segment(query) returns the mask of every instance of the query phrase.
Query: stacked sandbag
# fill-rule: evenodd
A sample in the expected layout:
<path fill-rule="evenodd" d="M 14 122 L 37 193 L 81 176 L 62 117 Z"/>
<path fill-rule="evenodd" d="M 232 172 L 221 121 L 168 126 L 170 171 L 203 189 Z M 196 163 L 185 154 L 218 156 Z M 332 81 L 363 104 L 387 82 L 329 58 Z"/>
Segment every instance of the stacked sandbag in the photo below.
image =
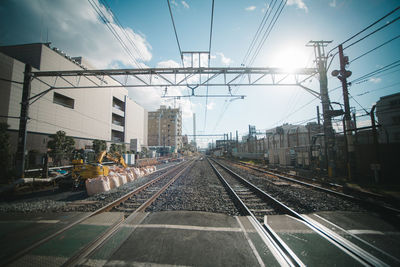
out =
<path fill-rule="evenodd" d="M 119 172 L 121 173 L 117 173 L 118 178 L 119 176 L 120 185 L 122 185 L 126 183 L 127 183 L 127 181 L 126 174 L 123 172 Z"/>
<path fill-rule="evenodd" d="M 129 170 L 129 172 L 128 170 L 126 174 L 127 182 L 131 182 L 135 180 L 135 178 L 132 172 Z"/>
<path fill-rule="evenodd" d="M 133 171 L 136 177 L 137 178 L 143 177 L 142 176 L 140 172 L 140 169 L 138 168 L 133 168 Z"/>
<path fill-rule="evenodd" d="M 115 174 L 116 173 L 110 172 L 108 176 L 110 184 L 110 188 L 112 189 L 120 186 L 120 181 L 119 177 Z"/>
<path fill-rule="evenodd" d="M 85 182 L 87 193 L 90 196 L 100 193 L 105 192 L 110 190 L 110 185 L 108 177 L 104 176 L 100 176 L 92 179 L 87 179 Z"/>

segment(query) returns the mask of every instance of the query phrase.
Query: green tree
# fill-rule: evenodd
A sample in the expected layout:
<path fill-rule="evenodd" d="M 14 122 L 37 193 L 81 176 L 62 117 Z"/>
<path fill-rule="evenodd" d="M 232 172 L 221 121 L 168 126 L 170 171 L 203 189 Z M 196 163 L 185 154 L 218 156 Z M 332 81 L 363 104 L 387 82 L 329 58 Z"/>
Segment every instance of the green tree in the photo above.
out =
<path fill-rule="evenodd" d="M 96 155 L 100 153 L 102 151 L 106 150 L 107 148 L 107 146 L 106 141 L 103 140 L 99 140 L 97 139 L 92 141 L 93 149 L 95 151 Z"/>
<path fill-rule="evenodd" d="M 121 145 L 113 143 L 114 144 L 111 144 L 109 151 L 111 153 L 117 152 L 122 155 L 123 154 L 126 152 L 126 148 L 125 144 L 121 144 Z"/>
<path fill-rule="evenodd" d="M 0 182 L 5 182 L 5 180 L 9 178 L 8 177 L 10 169 L 10 152 L 9 135 L 7 132 L 7 130 L 9 126 L 7 123 L 0 123 L 0 175 Z"/>
<path fill-rule="evenodd" d="M 54 161 L 55 165 L 60 165 L 62 159 L 71 159 L 73 156 L 75 142 L 73 138 L 65 135 L 67 134 L 63 131 L 58 131 L 57 133 L 49 136 L 52 139 L 48 141 L 47 147 L 52 150 L 49 153 L 50 157 L 52 157 Z"/>

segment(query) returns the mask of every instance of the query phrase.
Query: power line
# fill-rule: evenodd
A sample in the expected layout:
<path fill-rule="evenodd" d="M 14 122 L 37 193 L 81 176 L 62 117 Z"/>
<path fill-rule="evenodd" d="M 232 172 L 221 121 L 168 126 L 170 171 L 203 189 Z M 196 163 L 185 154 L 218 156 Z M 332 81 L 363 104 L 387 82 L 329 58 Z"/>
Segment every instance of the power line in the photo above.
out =
<path fill-rule="evenodd" d="M 348 95 L 362 108 L 368 115 L 370 113 L 355 99 L 348 91 Z"/>
<path fill-rule="evenodd" d="M 167 0 L 168 5 L 171 18 L 173 26 L 176 39 L 178 47 L 180 54 L 181 59 L 183 60 L 182 57 L 182 52 L 179 41 L 177 33 L 175 24 L 171 8 L 169 0 Z"/>
<path fill-rule="evenodd" d="M 88 0 L 90 4 L 94 10 L 99 16 L 103 21 L 108 29 L 110 30 L 113 35 L 117 40 L 128 55 L 132 60 L 134 63 L 134 64 L 138 66 L 138 68 L 141 68 L 140 64 L 138 63 L 136 59 L 128 48 L 124 41 L 122 39 L 116 31 L 110 24 L 111 24 L 101 9 L 94 0 Z"/>
<path fill-rule="evenodd" d="M 381 18 L 377 20 L 365 28 L 360 31 L 341 43 L 341 45 L 345 44 L 346 43 L 354 38 L 372 27 L 381 21 L 395 12 L 400 9 L 400 6 L 399 6 Z M 378 29 L 364 37 L 344 48 L 345 49 L 346 49 L 357 43 L 361 41 L 380 30 L 388 26 L 399 19 L 399 17 L 389 23 L 384 25 Z M 332 57 L 330 62 L 327 68 L 328 70 L 334 58 L 338 53 L 337 51 L 336 53 L 330 56 Z M 330 53 L 337 48 L 340 44 L 331 49 L 327 54 L 327 57 L 329 57 Z"/>
<path fill-rule="evenodd" d="M 394 86 L 400 84 L 400 82 L 399 82 L 386 86 L 378 88 L 368 91 L 361 93 L 355 96 L 362 96 L 364 95 L 372 92 L 381 90 L 389 88 Z"/>
<path fill-rule="evenodd" d="M 210 58 L 211 48 L 212 40 L 213 24 L 214 8 L 214 0 L 212 0 L 212 7 L 211 16 L 210 31 L 209 46 L 209 56 Z"/>
<path fill-rule="evenodd" d="M 117 24 L 123 32 L 125 36 L 129 42 L 135 50 L 139 57 L 142 61 L 145 61 L 143 56 L 141 52 L 132 39 L 126 31 L 126 30 L 122 25 L 120 21 L 116 15 L 112 10 L 110 6 L 108 5 L 107 0 L 101 0 L 104 6 L 107 6 L 108 9 L 114 18 L 117 23 Z"/>
<path fill-rule="evenodd" d="M 244 57 L 242 61 L 242 65 L 245 65 L 247 59 L 254 47 L 254 46 L 258 39 L 262 30 L 264 27 L 271 13 L 272 12 L 268 12 L 273 9 L 276 3 L 276 0 L 272 0 L 271 1 L 265 14 L 264 15 L 262 20 L 253 38 L 247 51 L 246 52 Z M 272 1 L 274 1 L 272 8 L 271 9 L 271 5 Z"/>
<path fill-rule="evenodd" d="M 400 59 L 399 59 L 385 66 L 373 71 L 362 76 L 350 82 L 352 83 L 356 83 L 366 79 L 373 76 L 373 75 L 381 73 L 389 70 L 394 68 L 398 66 L 400 66 Z"/>
<path fill-rule="evenodd" d="M 344 50 L 358 43 L 363 40 L 379 31 L 395 22 L 400 19 L 400 16 L 395 19 L 394 19 L 391 21 L 380 27 L 374 31 L 363 37 L 347 46 L 342 49 Z"/>
<path fill-rule="evenodd" d="M 250 64 L 249 64 L 251 67 L 262 48 L 265 42 L 275 25 L 282 12 L 284 7 L 285 7 L 287 0 L 283 1 L 285 2 L 281 1 L 271 21 L 268 26 L 266 31 L 265 31 L 263 36 L 256 49 L 256 51 L 253 55 L 250 61 Z"/>
<path fill-rule="evenodd" d="M 179 51 L 182 64 L 182 67 L 185 67 L 184 64 L 183 56 L 181 48 L 179 41 L 175 24 L 173 16 L 172 11 L 169 0 L 167 0 L 168 8 L 169 6 L 169 11 L 171 19 L 173 26 L 176 39 Z M 185 75 L 185 82 L 186 80 L 188 94 L 190 94 L 188 87 L 189 87 L 187 83 L 186 74 Z M 191 107 L 192 111 L 193 109 L 191 99 L 189 96 L 189 100 Z M 200 60 L 200 55 L 199 57 L 199 62 Z"/>
<path fill-rule="evenodd" d="M 212 40 L 213 21 L 214 13 L 214 0 L 212 0 L 212 6 L 211 17 L 210 30 L 209 47 L 208 63 L 208 67 L 210 67 L 211 48 Z M 207 82 L 206 93 L 206 97 L 205 114 L 204 126 L 203 130 L 205 131 L 207 120 L 207 114 L 208 96 L 208 88 L 209 90 L 208 84 L 208 80 Z M 209 79 L 209 75 L 208 74 L 207 80 Z M 200 61 L 200 58 L 199 59 Z"/>
<path fill-rule="evenodd" d="M 389 40 L 374 48 L 370 50 L 355 58 L 351 61 L 349 62 L 351 63 L 355 61 L 372 52 L 393 41 L 400 37 L 400 35 L 397 35 L 397 36 Z"/>
<path fill-rule="evenodd" d="M 281 13 L 283 9 L 286 4 L 287 0 L 284 1 L 282 0 L 281 1 L 273 16 L 268 25 L 260 41 L 257 46 L 257 47 L 250 60 L 248 66 L 251 66 L 254 62 L 270 33 L 275 25 L 277 20 L 281 14 Z M 223 117 L 224 114 L 229 107 L 231 102 L 227 102 L 223 107 L 222 113 L 217 121 L 216 125 L 214 127 L 214 131 L 218 125 Z M 266 19 L 261 29 L 265 29 L 265 24 L 268 19 Z M 238 91 L 239 87 L 236 87 L 234 94 Z M 259 34 L 261 34 L 262 30 L 261 31 L 260 29 Z M 241 80 L 245 77 L 243 76 L 242 75 Z M 274 7 L 276 2 L 275 1 L 273 6 Z M 243 62 L 244 65 L 247 62 Z M 271 13 L 273 9 L 272 7 L 271 11 Z M 269 18 L 269 14 L 267 18 Z M 256 42 L 257 41 L 255 41 L 254 46 Z"/>
<path fill-rule="evenodd" d="M 393 10 L 384 16 L 368 26 L 362 30 L 352 36 L 340 44 L 342 44 L 342 45 L 354 38 L 360 34 L 364 32 L 378 23 L 395 12 L 400 9 L 400 5 L 399 7 L 397 7 Z M 335 48 L 338 47 L 337 45 Z"/>

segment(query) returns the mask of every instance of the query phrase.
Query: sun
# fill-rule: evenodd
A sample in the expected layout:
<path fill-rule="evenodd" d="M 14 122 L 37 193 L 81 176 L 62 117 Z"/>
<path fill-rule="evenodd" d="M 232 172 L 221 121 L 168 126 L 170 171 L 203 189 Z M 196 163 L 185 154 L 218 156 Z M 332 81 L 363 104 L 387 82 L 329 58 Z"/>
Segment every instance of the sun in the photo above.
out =
<path fill-rule="evenodd" d="M 311 63 L 310 62 L 310 59 L 309 54 L 307 50 L 302 48 L 291 46 L 286 46 L 288 47 L 284 47 L 275 53 L 274 54 L 272 62 L 274 68 L 275 67 L 282 68 L 289 72 L 293 72 L 295 69 L 300 68 L 305 68 L 307 64 Z"/>

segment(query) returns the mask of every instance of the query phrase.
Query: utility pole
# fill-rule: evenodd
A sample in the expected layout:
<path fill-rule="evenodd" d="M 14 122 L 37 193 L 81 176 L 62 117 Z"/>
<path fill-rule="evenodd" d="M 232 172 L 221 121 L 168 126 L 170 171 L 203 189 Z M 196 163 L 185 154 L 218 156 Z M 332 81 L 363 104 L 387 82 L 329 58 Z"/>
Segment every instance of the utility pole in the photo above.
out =
<path fill-rule="evenodd" d="M 16 159 L 17 173 L 20 177 L 24 178 L 25 162 L 26 141 L 27 133 L 27 124 L 29 112 L 29 100 L 31 88 L 31 73 L 32 67 L 28 64 L 25 65 L 24 79 L 22 96 L 19 127 L 17 148 Z"/>
<path fill-rule="evenodd" d="M 320 86 L 320 93 L 322 105 L 323 119 L 324 119 L 323 124 L 325 140 L 324 140 L 327 151 L 328 171 L 328 176 L 333 178 L 336 174 L 335 157 L 336 159 L 335 146 L 335 135 L 333 130 L 331 118 L 330 101 L 328 93 L 327 82 L 327 74 L 326 57 L 324 49 L 331 41 L 310 41 L 306 46 L 314 47 L 314 51 L 317 65 L 318 69 Z"/>
<path fill-rule="evenodd" d="M 317 122 L 319 126 L 320 124 L 320 113 L 319 106 L 315 107 L 317 108 Z"/>
<path fill-rule="evenodd" d="M 348 87 L 347 78 L 351 76 L 351 71 L 346 70 L 346 65 L 350 64 L 347 56 L 344 56 L 342 43 L 338 46 L 339 52 L 340 66 L 340 70 L 336 70 L 332 71 L 332 75 L 337 77 L 341 81 L 343 93 L 344 105 L 345 112 L 344 113 L 344 129 L 346 129 L 344 133 L 346 139 L 347 149 L 347 154 L 346 156 L 347 160 L 348 178 L 352 179 L 354 175 L 354 148 L 352 132 L 351 117 L 348 92 Z"/>
<path fill-rule="evenodd" d="M 194 139 L 195 151 L 197 151 L 196 135 L 196 115 L 197 114 L 193 113 L 193 133 Z"/>

